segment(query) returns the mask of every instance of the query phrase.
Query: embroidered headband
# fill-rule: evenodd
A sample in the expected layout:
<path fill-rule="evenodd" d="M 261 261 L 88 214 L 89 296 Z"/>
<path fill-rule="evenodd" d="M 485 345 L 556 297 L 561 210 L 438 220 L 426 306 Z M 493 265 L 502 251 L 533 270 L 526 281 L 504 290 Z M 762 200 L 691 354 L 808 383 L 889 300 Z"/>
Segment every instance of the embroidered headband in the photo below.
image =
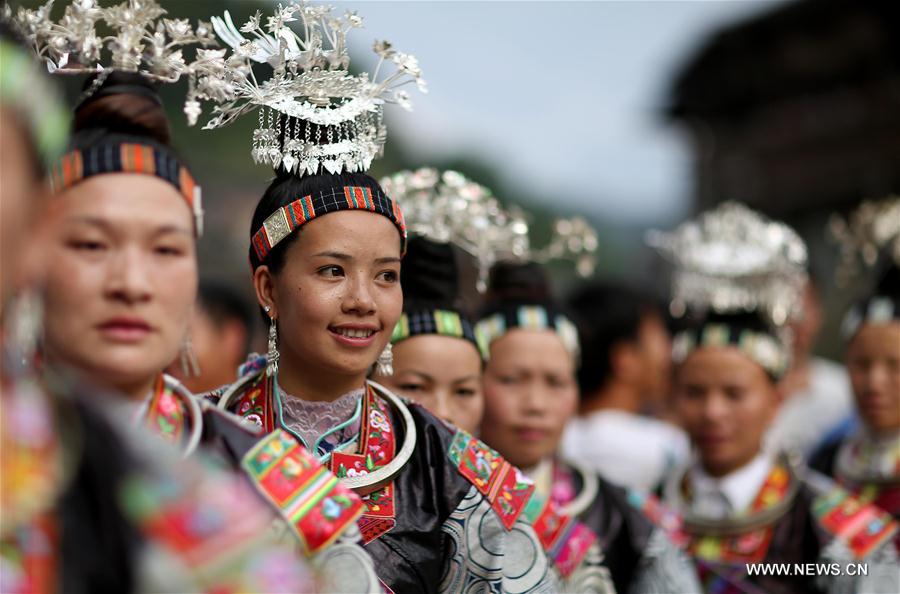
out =
<path fill-rule="evenodd" d="M 841 336 L 848 341 L 857 333 L 863 324 L 887 324 L 893 321 L 900 321 L 900 298 L 883 295 L 877 295 L 869 299 L 853 305 L 845 316 L 841 326 Z"/>
<path fill-rule="evenodd" d="M 9 40 L 0 38 L 0 103 L 22 116 L 23 124 L 37 154 L 42 168 L 48 167 L 63 151 L 67 142 L 69 115 L 50 82 L 43 78 L 36 67 L 33 57 L 25 50 Z"/>
<path fill-rule="evenodd" d="M 574 323 L 562 313 L 552 307 L 541 305 L 513 305 L 499 307 L 488 313 L 475 325 L 475 333 L 485 361 L 489 358 L 491 344 L 515 328 L 538 330 L 551 330 L 559 336 L 565 347 L 577 361 L 580 356 L 578 331 Z"/>
<path fill-rule="evenodd" d="M 471 321 L 459 312 L 442 309 L 418 309 L 402 313 L 400 320 L 394 328 L 391 340 L 391 344 L 396 344 L 408 338 L 421 335 L 436 335 L 459 338 L 470 341 L 484 357 L 485 354 L 477 339 L 474 327 Z"/>
<path fill-rule="evenodd" d="M 682 364 L 694 350 L 705 347 L 736 347 L 747 356 L 764 368 L 772 378 L 779 379 L 786 372 L 790 358 L 789 350 L 783 343 L 768 333 L 723 323 L 708 323 L 697 328 L 680 332 L 673 338 L 672 357 L 676 364 Z"/>
<path fill-rule="evenodd" d="M 401 237 L 401 254 L 405 253 L 407 240 L 406 226 L 400 207 L 377 188 L 345 186 L 326 189 L 300 198 L 280 208 L 266 218 L 261 228 L 252 237 L 253 250 L 262 262 L 275 246 L 290 235 L 294 231 L 317 217 L 330 213 L 346 210 L 366 210 L 387 217 L 397 228 Z"/>
<path fill-rule="evenodd" d="M 57 161 L 51 168 L 50 174 L 52 186 L 55 192 L 61 192 L 92 176 L 113 173 L 130 173 L 151 175 L 168 182 L 182 195 L 194 216 L 195 231 L 198 238 L 203 233 L 203 215 L 201 189 L 185 166 L 170 152 L 160 147 L 136 141 L 112 141 L 112 140 L 84 148 L 70 151 Z"/>

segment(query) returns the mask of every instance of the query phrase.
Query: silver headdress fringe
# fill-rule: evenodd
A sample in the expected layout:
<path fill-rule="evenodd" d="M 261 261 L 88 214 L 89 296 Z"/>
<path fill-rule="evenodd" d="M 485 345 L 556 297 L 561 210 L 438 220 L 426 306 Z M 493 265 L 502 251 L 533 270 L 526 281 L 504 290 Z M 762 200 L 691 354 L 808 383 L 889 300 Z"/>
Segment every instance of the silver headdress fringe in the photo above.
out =
<path fill-rule="evenodd" d="M 367 73 L 350 75 L 346 36 L 350 30 L 362 27 L 362 18 L 350 11 L 341 16 L 332 15 L 332 7 L 311 5 L 301 0 L 284 6 L 279 5 L 263 24 L 259 11 L 238 29 L 227 11 L 221 17 L 212 17 L 212 24 L 217 34 L 232 50 L 226 58 L 226 49 L 205 54 L 205 73 L 189 91 L 185 109 L 192 124 L 201 113 L 200 100 L 215 102 L 212 118 L 203 129 L 221 128 L 254 109 L 258 109 L 258 126 L 253 135 L 252 156 L 255 162 L 283 168 L 298 175 L 315 174 L 321 168 L 331 173 L 362 171 L 368 169 L 373 159 L 381 153 L 387 135 L 382 115 L 384 103 L 396 103 L 407 109 L 411 108 L 409 93 L 400 88 L 412 82 L 424 93 L 426 89 L 416 57 L 396 51 L 387 41 L 377 41 L 372 48 L 380 59 L 372 77 Z M 260 82 L 253 70 L 253 62 L 268 64 L 272 69 L 271 77 Z M 378 81 L 385 63 L 393 64 L 393 72 Z"/>
<path fill-rule="evenodd" d="M 798 314 L 800 290 L 806 281 L 807 248 L 801 238 L 787 225 L 771 220 L 739 203 L 727 202 L 668 233 L 653 230 L 647 234 L 647 243 L 675 265 L 671 307 L 673 315 L 682 316 L 689 307 L 701 313 L 711 310 L 723 314 L 758 310 L 774 326 L 779 327 Z"/>
<path fill-rule="evenodd" d="M 108 74 L 115 70 L 140 73 L 152 80 L 169 83 L 178 81 L 181 76 L 194 76 L 194 64 L 188 64 L 182 54 L 183 49 L 191 45 L 208 46 L 217 45 L 211 24 L 200 21 L 195 30 L 187 19 L 160 18 L 167 13 L 155 0 L 131 0 L 108 7 L 102 7 L 94 0 L 74 0 L 66 6 L 62 18 L 55 22 L 51 17 L 54 0 L 50 0 L 37 9 L 19 8 L 13 20 L 14 25 L 30 41 L 37 56 L 45 61 L 50 72 L 60 74 L 100 73 L 94 84 L 85 94 L 84 99 L 100 87 Z"/>
<path fill-rule="evenodd" d="M 900 266 L 900 196 L 893 196 L 876 201 L 865 201 L 846 219 L 837 215 L 832 216 L 830 223 L 831 236 L 840 244 L 841 257 L 837 270 L 837 285 L 846 286 L 853 277 L 860 273 L 859 266 L 860 261 L 868 268 L 875 267 L 882 253 L 887 253 L 895 265 Z"/>
<path fill-rule="evenodd" d="M 498 261 L 507 260 L 546 262 L 550 260 L 569 259 L 575 261 L 578 273 L 587 277 L 593 273 L 598 242 L 596 231 L 582 218 L 557 219 L 554 223 L 554 233 L 549 243 L 540 250 L 534 249 L 529 237 L 529 223 L 523 211 L 517 207 L 505 208 L 489 189 L 452 170 L 442 171 L 427 167 L 412 171 L 402 171 L 380 180 L 381 186 L 402 208 L 409 233 L 424 236 L 434 241 L 454 244 L 475 259 L 479 269 L 478 290 L 485 291 L 490 268 Z"/>

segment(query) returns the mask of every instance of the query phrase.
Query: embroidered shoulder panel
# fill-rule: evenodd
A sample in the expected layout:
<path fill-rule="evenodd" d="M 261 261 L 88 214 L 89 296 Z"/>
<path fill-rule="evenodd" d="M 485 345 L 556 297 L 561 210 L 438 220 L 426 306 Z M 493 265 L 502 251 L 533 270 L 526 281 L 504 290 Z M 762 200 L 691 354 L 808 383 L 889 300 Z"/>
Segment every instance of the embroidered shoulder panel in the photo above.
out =
<path fill-rule="evenodd" d="M 276 428 L 272 380 L 264 373 L 259 373 L 258 377 L 252 381 L 243 389 L 242 393 L 234 398 L 228 406 L 229 412 L 237 415 L 253 425 L 260 427 L 266 432 L 273 432 Z"/>
<path fill-rule="evenodd" d="M 342 485 L 338 479 L 291 436 L 283 430 L 276 430 L 261 440 L 242 460 L 242 465 L 259 491 L 278 509 L 302 544 L 305 552 L 311 556 L 333 542 L 362 515 L 364 508 L 363 503 L 357 495 Z"/>
<path fill-rule="evenodd" d="M 397 446 L 397 433 L 393 423 L 388 404 L 369 386 L 366 391 L 362 414 L 362 423 L 357 453 L 332 452 L 329 468 L 340 478 L 362 476 L 386 465 L 395 457 Z M 396 525 L 396 491 L 392 482 L 382 487 L 363 494 L 362 499 L 365 509 L 358 522 L 364 545 L 388 532 Z"/>
<path fill-rule="evenodd" d="M 181 395 L 166 383 L 163 374 L 159 376 L 146 410 L 145 421 L 148 428 L 169 443 L 178 444 L 182 442 L 191 431 L 191 423 L 200 421 L 191 417 L 191 410 Z"/>
<path fill-rule="evenodd" d="M 495 512 L 499 515 L 504 526 L 509 530 L 524 510 L 534 491 L 534 485 L 519 469 L 511 465 L 494 450 L 460 429 L 455 435 L 447 454 L 461 475 L 471 482 L 476 488 L 490 503 Z"/>
<path fill-rule="evenodd" d="M 815 498 L 812 505 L 812 512 L 821 527 L 835 538 L 843 541 L 858 559 L 864 558 L 879 547 L 890 540 L 898 531 L 898 526 L 886 512 L 874 506 L 863 503 L 844 489 L 836 485 Z"/>
<path fill-rule="evenodd" d="M 597 540 L 596 535 L 581 522 L 561 512 L 557 505 L 552 501 L 534 493 L 525 508 L 524 515 L 533 527 L 543 548 L 564 579 L 568 579 L 584 561 L 591 547 Z"/>

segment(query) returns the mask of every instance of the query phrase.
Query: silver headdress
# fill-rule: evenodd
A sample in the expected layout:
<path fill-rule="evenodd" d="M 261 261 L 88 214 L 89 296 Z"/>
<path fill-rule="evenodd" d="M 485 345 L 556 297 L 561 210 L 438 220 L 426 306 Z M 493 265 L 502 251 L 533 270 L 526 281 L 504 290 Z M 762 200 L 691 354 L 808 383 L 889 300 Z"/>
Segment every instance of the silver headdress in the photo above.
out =
<path fill-rule="evenodd" d="M 559 219 L 554 222 L 554 234 L 547 246 L 539 250 L 534 249 L 529 238 L 529 225 L 525 213 L 517 207 L 505 208 L 489 189 L 452 170 L 440 172 L 433 168 L 421 168 L 415 171 L 403 171 L 382 179 L 379 184 L 402 208 L 408 231 L 436 241 L 453 243 L 475 259 L 479 268 L 478 291 L 485 291 L 490 268 L 497 262 L 503 260 L 530 260 L 542 262 L 559 259 L 575 259 L 578 272 L 586 277 L 593 272 L 598 239 L 595 230 L 582 218 Z"/>
<path fill-rule="evenodd" d="M 183 48 L 190 45 L 210 46 L 216 44 L 211 24 L 202 22 L 194 29 L 186 19 L 159 18 L 167 13 L 153 0 L 130 0 L 110 7 L 100 7 L 95 0 L 75 0 L 67 6 L 61 19 L 57 22 L 51 19 L 54 0 L 50 0 L 37 9 L 19 8 L 14 19 L 15 25 L 30 42 L 38 57 L 45 60 L 50 71 L 61 74 L 100 73 L 86 96 L 98 88 L 109 73 L 115 70 L 139 73 L 158 82 L 177 82 L 182 76 L 193 75 L 193 64 L 188 64 L 182 54 Z"/>
<path fill-rule="evenodd" d="M 840 243 L 841 257 L 837 270 L 837 283 L 841 286 L 846 285 L 850 279 L 858 274 L 860 261 L 868 268 L 875 267 L 881 254 L 886 253 L 896 266 L 900 267 L 900 196 L 892 196 L 878 201 L 865 201 L 851 214 L 848 220 L 836 215 L 830 220 L 830 229 L 832 236 Z"/>
<path fill-rule="evenodd" d="M 200 112 L 200 99 L 216 102 L 212 118 L 203 129 L 218 128 L 257 108 L 259 124 L 253 135 L 252 156 L 255 162 L 283 168 L 299 175 L 316 173 L 320 167 L 332 173 L 366 170 L 382 149 L 386 136 L 383 114 L 383 103 L 394 102 L 407 109 L 411 107 L 409 93 L 400 87 L 414 82 L 423 93 L 426 89 L 416 57 L 396 51 L 387 41 L 376 41 L 373 49 L 380 58 L 374 74 L 350 74 L 346 36 L 349 30 L 362 27 L 362 18 L 350 11 L 342 17 L 332 15 L 332 7 L 311 5 L 301 0 L 285 6 L 279 5 L 263 25 L 259 11 L 238 29 L 227 10 L 222 18 L 213 17 L 212 24 L 219 37 L 233 49 L 226 59 L 224 50 L 208 55 L 207 72 L 189 93 L 185 111 L 195 121 Z M 259 83 L 252 69 L 253 62 L 269 64 L 273 70 L 272 77 Z M 385 62 L 393 64 L 394 72 L 377 81 Z M 300 33 L 289 27 L 292 22 Z"/>
<path fill-rule="evenodd" d="M 806 280 L 807 249 L 801 238 L 787 225 L 770 220 L 738 203 L 727 202 L 695 219 L 685 223 L 670 233 L 651 231 L 647 236 L 647 242 L 675 265 L 671 307 L 673 315 L 682 316 L 688 307 L 702 313 L 709 310 L 724 314 L 756 310 L 763 315 L 776 327 L 781 326 L 798 313 L 800 291 Z"/>

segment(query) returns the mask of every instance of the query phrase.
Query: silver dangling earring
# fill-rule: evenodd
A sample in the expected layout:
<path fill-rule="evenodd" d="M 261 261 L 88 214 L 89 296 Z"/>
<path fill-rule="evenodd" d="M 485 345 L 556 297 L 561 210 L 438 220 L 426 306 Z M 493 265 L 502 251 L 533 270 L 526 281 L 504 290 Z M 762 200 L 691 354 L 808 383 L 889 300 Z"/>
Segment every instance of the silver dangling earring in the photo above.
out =
<path fill-rule="evenodd" d="M 393 376 L 393 359 L 392 344 L 389 342 L 379 356 L 376 362 L 376 374 L 384 376 Z"/>
<path fill-rule="evenodd" d="M 183 375 L 187 378 L 195 378 L 200 376 L 201 372 L 200 365 L 193 348 L 191 335 L 188 331 L 183 343 L 180 355 L 180 362 Z"/>
<path fill-rule="evenodd" d="M 277 327 L 275 318 L 270 316 L 270 325 L 268 333 L 268 350 L 266 356 L 266 373 L 267 377 L 271 377 L 278 373 L 278 362 L 280 354 L 277 348 Z M 271 308 L 265 305 L 264 310 L 268 315 Z"/>
<path fill-rule="evenodd" d="M 43 298 L 39 292 L 30 290 L 24 292 L 13 299 L 4 315 L 9 324 L 9 350 L 14 371 L 18 373 L 23 373 L 32 369 L 34 365 L 43 335 Z"/>

